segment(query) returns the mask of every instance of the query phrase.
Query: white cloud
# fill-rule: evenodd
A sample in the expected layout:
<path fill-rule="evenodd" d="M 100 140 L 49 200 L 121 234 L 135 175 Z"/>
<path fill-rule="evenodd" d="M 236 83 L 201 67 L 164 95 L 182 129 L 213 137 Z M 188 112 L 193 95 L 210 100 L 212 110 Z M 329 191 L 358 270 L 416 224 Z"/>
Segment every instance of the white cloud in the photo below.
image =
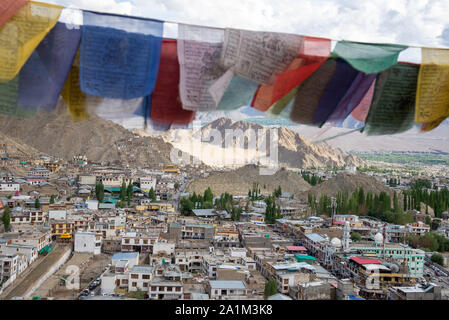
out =
<path fill-rule="evenodd" d="M 73 5 L 80 8 L 125 14 L 130 14 L 164 20 L 222 27 L 231 27 L 255 30 L 285 32 L 347 40 L 373 42 L 386 42 L 422 46 L 440 46 L 449 44 L 447 17 L 449 10 L 449 0 L 378 0 L 364 1 L 342 0 L 303 0 L 299 1 L 283 0 L 233 0 L 221 1 L 199 0 L 128 0 L 124 1 L 114 0 L 49 0 L 53 2 L 68 6 Z"/>

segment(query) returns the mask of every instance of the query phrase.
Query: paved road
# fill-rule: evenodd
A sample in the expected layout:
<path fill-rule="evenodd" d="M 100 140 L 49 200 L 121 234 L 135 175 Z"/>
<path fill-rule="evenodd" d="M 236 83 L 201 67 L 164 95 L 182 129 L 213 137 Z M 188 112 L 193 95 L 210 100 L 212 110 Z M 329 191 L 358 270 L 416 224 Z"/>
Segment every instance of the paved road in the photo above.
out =
<path fill-rule="evenodd" d="M 19 283 L 6 295 L 5 299 L 10 299 L 14 297 L 22 297 L 31 287 L 35 282 L 47 272 L 49 268 L 55 264 L 67 250 L 67 246 L 57 246 L 31 271 L 26 275 L 24 279 Z"/>

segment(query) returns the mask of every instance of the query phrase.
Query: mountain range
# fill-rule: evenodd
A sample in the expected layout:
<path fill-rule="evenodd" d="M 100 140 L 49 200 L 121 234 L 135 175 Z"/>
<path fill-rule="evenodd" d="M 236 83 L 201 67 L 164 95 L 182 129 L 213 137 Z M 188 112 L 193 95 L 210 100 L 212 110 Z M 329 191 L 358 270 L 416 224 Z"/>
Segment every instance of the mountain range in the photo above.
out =
<path fill-rule="evenodd" d="M 254 132 L 257 139 L 266 139 L 266 150 L 269 151 L 271 146 L 268 136 L 270 128 L 249 122 L 243 121 L 236 121 L 226 118 L 220 118 L 200 128 L 203 138 L 197 133 L 192 139 L 191 130 L 179 129 L 173 130 L 163 135 L 165 140 L 179 149 L 190 153 L 209 165 L 215 166 L 237 167 L 249 163 L 259 163 L 260 158 L 270 153 L 258 153 L 255 148 L 255 144 L 251 145 L 246 138 L 236 139 L 233 144 L 234 150 L 226 147 L 233 135 L 240 133 Z M 270 129 L 277 130 L 278 158 L 279 166 L 296 169 L 309 167 L 362 166 L 366 164 L 364 160 L 346 153 L 325 143 L 313 144 L 299 134 L 287 128 L 282 127 Z M 235 161 L 246 159 L 245 163 Z M 215 141 L 215 135 L 218 140 L 220 141 Z"/>

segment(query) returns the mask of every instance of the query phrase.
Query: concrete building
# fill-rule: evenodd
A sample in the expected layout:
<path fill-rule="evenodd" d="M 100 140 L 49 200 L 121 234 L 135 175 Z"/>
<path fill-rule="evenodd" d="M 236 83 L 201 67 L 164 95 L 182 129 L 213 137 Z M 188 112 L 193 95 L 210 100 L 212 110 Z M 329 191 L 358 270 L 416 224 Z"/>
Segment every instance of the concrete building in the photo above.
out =
<path fill-rule="evenodd" d="M 289 291 L 289 296 L 296 300 L 332 300 L 331 290 L 332 286 L 328 283 L 321 281 L 313 281 L 304 283 L 299 283 L 294 286 L 290 286 Z"/>
<path fill-rule="evenodd" d="M 16 183 L 0 183 L 0 191 L 3 192 L 13 192 L 20 191 L 20 184 Z"/>
<path fill-rule="evenodd" d="M 139 177 L 140 189 L 145 192 L 149 192 L 152 187 L 155 192 L 156 188 L 156 179 L 152 177 L 141 177 L 140 179 Z"/>
<path fill-rule="evenodd" d="M 240 298 L 243 299 L 247 297 L 247 293 L 248 289 L 243 281 L 227 280 L 210 280 L 208 286 L 208 292 L 210 297 L 214 299 L 228 299 L 232 298 L 236 299 Z"/>
<path fill-rule="evenodd" d="M 128 281 L 129 287 L 128 291 L 134 291 L 141 290 L 147 292 L 149 291 L 150 283 L 153 278 L 153 266 L 146 266 L 136 265 L 131 268 L 129 273 L 129 277 Z"/>
<path fill-rule="evenodd" d="M 96 255 L 100 254 L 101 252 L 102 239 L 102 235 L 94 232 L 90 232 L 76 231 L 74 238 L 74 248 L 75 252 L 86 253 L 90 253 Z"/>
<path fill-rule="evenodd" d="M 414 300 L 412 301 L 419 300 L 441 300 L 441 287 L 433 284 L 428 285 L 430 286 L 424 287 L 417 286 L 409 287 L 389 287 L 389 293 L 388 298 L 391 300 Z"/>

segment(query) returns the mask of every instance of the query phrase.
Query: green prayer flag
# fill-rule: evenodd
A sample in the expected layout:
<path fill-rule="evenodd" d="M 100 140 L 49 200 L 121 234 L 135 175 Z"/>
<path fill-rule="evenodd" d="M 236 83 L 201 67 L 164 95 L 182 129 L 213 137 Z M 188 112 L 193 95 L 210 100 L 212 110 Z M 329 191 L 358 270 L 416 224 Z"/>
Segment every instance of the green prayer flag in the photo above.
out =
<path fill-rule="evenodd" d="M 363 43 L 344 41 L 339 41 L 332 53 L 332 56 L 341 58 L 345 60 L 356 69 L 367 74 L 378 73 L 383 71 L 397 64 L 397 62 L 400 52 L 408 48 L 408 46 L 392 44 L 377 44 Z"/>
<path fill-rule="evenodd" d="M 231 81 L 229 85 L 221 99 L 217 107 L 217 110 L 230 110 L 237 109 L 243 106 L 249 105 L 258 87 L 258 83 L 238 76 L 234 76 Z"/>
<path fill-rule="evenodd" d="M 381 135 L 401 133 L 412 128 L 414 124 L 414 119 L 415 105 L 417 81 L 419 66 L 406 64 L 399 64 L 383 72 L 378 76 L 374 92 L 372 103 L 367 118 L 365 129 L 368 135 Z"/>

